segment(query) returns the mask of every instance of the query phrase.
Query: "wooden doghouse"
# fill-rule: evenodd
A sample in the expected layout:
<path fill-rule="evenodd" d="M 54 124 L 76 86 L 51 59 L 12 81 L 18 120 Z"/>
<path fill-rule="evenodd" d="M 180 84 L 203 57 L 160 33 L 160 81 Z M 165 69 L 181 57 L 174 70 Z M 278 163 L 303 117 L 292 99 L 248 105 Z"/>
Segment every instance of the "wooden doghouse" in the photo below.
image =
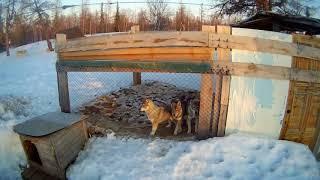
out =
<path fill-rule="evenodd" d="M 38 169 L 52 176 L 62 179 L 66 178 L 65 174 L 67 166 L 76 158 L 79 152 L 83 147 L 88 138 L 85 121 L 80 118 L 80 115 L 70 113 L 52 112 L 29 120 L 15 126 L 14 131 L 20 135 L 21 142 L 30 166 L 32 168 Z"/>

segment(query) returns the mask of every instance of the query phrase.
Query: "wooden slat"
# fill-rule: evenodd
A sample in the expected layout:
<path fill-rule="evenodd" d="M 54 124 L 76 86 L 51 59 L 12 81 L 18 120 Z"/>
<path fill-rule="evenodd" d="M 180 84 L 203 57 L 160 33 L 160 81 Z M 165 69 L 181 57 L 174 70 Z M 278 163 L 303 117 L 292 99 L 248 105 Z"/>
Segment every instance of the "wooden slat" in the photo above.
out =
<path fill-rule="evenodd" d="M 164 72 L 185 73 L 207 73 L 211 71 L 211 67 L 209 63 L 204 62 L 196 63 L 171 62 L 142 62 L 136 63 L 138 62 L 118 61 L 58 61 L 57 64 L 57 68 L 63 71 L 74 72 L 83 72 L 87 71 L 88 72 L 92 71 L 111 72 Z"/>
<path fill-rule="evenodd" d="M 225 131 L 227 118 L 228 109 L 229 101 L 229 96 L 230 88 L 231 76 L 225 75 L 224 75 L 222 79 L 221 98 L 221 100 L 220 105 L 221 103 L 220 110 L 219 120 L 217 136 L 220 137 L 224 136 L 225 135 Z"/>
<path fill-rule="evenodd" d="M 212 73 L 221 72 L 230 75 L 253 77 L 264 78 L 268 79 L 291 80 L 301 81 L 308 82 L 320 83 L 320 71 L 303 70 L 292 68 L 275 66 L 258 64 L 248 63 L 227 62 L 223 61 L 215 61 L 212 65 L 208 62 L 194 63 L 172 62 L 138 62 L 140 63 L 121 61 L 61 61 L 57 63 L 57 68 L 63 71 L 74 72 L 95 72 L 93 71 L 102 72 L 161 72 L 184 73 Z"/>
<path fill-rule="evenodd" d="M 173 61 L 177 60 L 192 61 L 201 61 L 205 59 L 209 59 L 212 54 L 212 48 L 200 47 L 170 47 L 172 48 L 166 47 L 162 47 L 160 48 L 134 48 L 122 49 L 100 50 L 83 51 L 71 52 L 63 52 L 59 54 L 59 60 L 101 60 L 133 60 L 137 61 L 150 60 L 160 61 L 162 60 Z"/>
<path fill-rule="evenodd" d="M 200 139 L 205 139 L 209 137 L 210 137 L 210 126 L 212 110 L 212 105 L 213 97 L 212 99 L 213 93 L 213 87 L 212 74 L 202 74 L 201 77 L 201 83 L 200 98 L 200 102 L 199 117 L 198 132 L 197 137 Z"/>
<path fill-rule="evenodd" d="M 320 53 L 319 48 L 311 47 L 296 43 L 290 43 L 281 41 L 258 38 L 243 36 L 238 36 L 209 33 L 207 32 L 188 32 L 148 32 L 125 34 L 87 37 L 75 40 L 68 41 L 65 43 L 59 43 L 59 52 L 82 51 L 125 48 L 156 47 L 208 47 L 215 48 L 238 49 L 242 50 L 266 52 L 270 53 L 301 57 L 320 60 Z"/>
<path fill-rule="evenodd" d="M 220 137 L 224 135 L 226 126 L 228 109 L 229 99 L 230 84 L 231 78 L 229 75 L 220 76 L 217 76 L 216 84 L 217 82 L 216 95 L 217 99 L 215 99 L 214 108 L 219 108 L 215 111 L 213 112 L 218 113 L 213 116 L 217 122 L 216 127 L 217 127 L 216 131 L 217 133 L 216 135 Z M 230 49 L 225 49 L 219 48 L 217 49 L 218 57 L 218 61 L 223 61 L 230 62 L 231 60 L 231 53 Z M 229 26 L 217 26 L 217 33 L 220 34 L 230 34 L 231 32 L 231 27 Z M 221 82 L 221 87 L 220 85 Z M 218 97 L 221 96 L 220 98 Z"/>
<path fill-rule="evenodd" d="M 220 61 L 222 62 L 215 62 L 213 70 L 214 72 L 219 71 L 224 71 L 228 74 L 232 75 L 241 76 L 254 77 L 270 79 L 289 80 L 294 80 L 299 81 L 319 83 L 320 81 L 320 71 L 302 70 L 294 68 L 293 68 L 274 66 L 258 64 L 248 63 L 226 62 Z"/>
<path fill-rule="evenodd" d="M 79 51 L 83 51 L 103 49 L 129 48 L 140 47 L 208 47 L 208 33 L 204 32 L 198 32 L 196 31 L 192 32 L 188 32 L 147 32 L 130 34 L 112 35 L 96 36 L 83 38 L 73 41 L 69 41 L 63 46 L 59 50 L 59 52 Z"/>
<path fill-rule="evenodd" d="M 65 71 L 61 71 L 57 70 L 58 89 L 59 97 L 59 101 L 60 107 L 62 112 L 70 113 L 71 112 L 70 103 L 69 95 L 68 84 L 68 79 L 67 72 Z"/>
<path fill-rule="evenodd" d="M 320 60 L 320 50 L 317 48 L 307 46 L 297 43 L 290 43 L 281 41 L 258 38 L 243 36 L 226 35 L 220 34 L 212 34 L 212 32 L 209 36 L 209 47 L 214 47 L 230 49 L 235 49 L 253 51 L 265 52 L 284 55 L 301 57 L 313 59 Z"/>
<path fill-rule="evenodd" d="M 213 75 L 211 74 L 202 74 L 201 77 L 200 101 L 199 118 L 198 126 L 197 137 L 200 139 L 204 139 L 210 137 L 210 127 L 212 123 L 212 112 L 213 92 Z M 207 32 L 215 32 L 215 26 L 202 26 L 202 31 Z M 213 62 L 213 56 L 209 57 L 211 58 L 208 58 L 210 64 L 214 63 Z M 213 55 L 213 52 L 210 53 Z"/>

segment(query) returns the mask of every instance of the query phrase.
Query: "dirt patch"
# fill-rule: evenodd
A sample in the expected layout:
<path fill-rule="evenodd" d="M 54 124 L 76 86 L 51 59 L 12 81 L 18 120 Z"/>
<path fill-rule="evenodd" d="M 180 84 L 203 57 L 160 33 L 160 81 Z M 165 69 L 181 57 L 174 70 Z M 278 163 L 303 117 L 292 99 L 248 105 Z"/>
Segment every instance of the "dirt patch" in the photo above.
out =
<path fill-rule="evenodd" d="M 89 125 L 89 132 L 92 134 L 98 134 L 103 135 L 110 131 L 114 132 L 118 136 L 126 136 L 144 138 L 150 138 L 149 134 L 151 130 L 151 124 L 145 113 L 140 111 L 143 100 L 150 97 L 157 105 L 169 107 L 171 100 L 176 98 L 187 97 L 195 99 L 199 99 L 199 92 L 194 90 L 180 89 L 173 85 L 159 82 L 153 82 L 147 82 L 141 85 L 132 86 L 128 88 L 124 88 L 99 97 L 87 104 L 83 105 L 79 110 L 85 115 Z M 170 128 L 164 127 L 168 124 L 160 124 L 155 136 L 162 138 L 180 140 L 187 140 L 194 139 L 194 134 L 187 134 L 187 128 L 185 124 L 183 124 L 183 132 L 176 136 L 173 136 L 174 126 Z M 193 133 L 194 131 L 194 124 L 193 126 Z"/>

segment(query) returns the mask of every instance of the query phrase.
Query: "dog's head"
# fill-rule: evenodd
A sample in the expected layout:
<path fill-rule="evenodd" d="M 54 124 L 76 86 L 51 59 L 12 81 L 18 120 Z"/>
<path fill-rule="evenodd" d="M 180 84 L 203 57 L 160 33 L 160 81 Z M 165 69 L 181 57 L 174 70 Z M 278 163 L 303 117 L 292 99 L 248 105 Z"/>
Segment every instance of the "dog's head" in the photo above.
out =
<path fill-rule="evenodd" d="M 140 110 L 142 111 L 146 111 L 150 109 L 150 107 L 152 104 L 152 100 L 148 99 L 145 99 L 143 102 L 143 103 Z"/>
<path fill-rule="evenodd" d="M 181 111 L 182 109 L 181 101 L 179 100 L 175 100 L 171 102 L 171 107 L 172 115 L 175 116 L 176 114 L 177 113 Z"/>

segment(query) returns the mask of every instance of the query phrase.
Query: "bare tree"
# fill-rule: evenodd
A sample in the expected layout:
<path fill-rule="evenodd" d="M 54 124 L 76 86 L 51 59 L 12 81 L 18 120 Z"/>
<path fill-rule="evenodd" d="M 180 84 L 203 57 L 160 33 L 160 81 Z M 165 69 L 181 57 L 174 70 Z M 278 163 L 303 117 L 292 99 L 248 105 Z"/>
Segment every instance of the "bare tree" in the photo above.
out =
<path fill-rule="evenodd" d="M 310 5 L 315 0 L 281 0 L 282 3 L 279 3 L 277 7 L 276 6 L 275 11 L 282 14 L 295 15 L 306 16 L 308 17 L 313 15 L 314 14 L 315 14 L 316 9 L 315 7 Z"/>
<path fill-rule="evenodd" d="M 257 11 L 262 10 L 268 10 L 271 8 L 270 1 L 268 0 L 222 0 L 218 0 L 214 2 L 213 9 L 217 10 L 216 11 L 216 16 L 220 16 L 226 15 L 230 16 L 231 15 L 237 15 L 237 14 L 250 16 L 256 13 Z M 267 7 L 266 4 L 269 4 Z"/>
<path fill-rule="evenodd" d="M 61 0 L 55 0 L 54 6 L 54 10 L 53 15 L 54 13 L 53 22 L 53 28 L 55 32 L 58 32 L 60 29 L 62 25 L 61 24 L 61 19 L 60 21 L 61 15 L 61 8 L 60 10 L 61 4 Z"/>
<path fill-rule="evenodd" d="M 176 30 L 181 31 L 182 31 L 186 30 L 187 26 L 188 26 L 187 21 L 188 18 L 186 14 L 185 6 L 182 4 L 181 3 L 176 13 L 176 20 L 175 18 L 176 24 Z"/>
<path fill-rule="evenodd" d="M 99 28 L 99 32 L 105 32 L 105 26 L 106 28 L 105 23 L 104 16 L 105 18 L 104 11 L 104 5 L 105 4 L 101 3 L 100 16 Z"/>
<path fill-rule="evenodd" d="M 6 55 L 9 56 L 10 56 L 10 43 L 9 34 L 11 30 L 13 23 L 14 18 L 16 14 L 17 0 L 8 0 L 4 2 L 5 16 L 6 20 L 5 21 L 5 35 L 6 51 Z"/>
<path fill-rule="evenodd" d="M 282 14 L 295 15 L 306 15 L 306 12 L 309 11 L 315 8 L 306 5 L 313 1 L 314 0 L 239 0 L 216 0 L 218 1 L 214 1 L 212 8 L 216 10 L 216 14 L 214 15 L 221 17 L 224 15 L 230 16 L 231 15 L 243 15 L 250 16 L 254 14 L 259 11 L 270 11 L 272 10 Z"/>
<path fill-rule="evenodd" d="M 49 14 L 47 13 L 47 9 L 48 10 L 55 6 L 54 5 L 51 1 L 45 0 L 25 0 L 24 3 L 25 6 L 23 7 L 25 8 L 29 11 L 30 15 L 30 16 L 35 23 L 40 25 L 41 27 L 42 32 L 44 32 L 47 43 L 48 48 L 51 52 L 52 51 L 54 50 L 52 46 L 52 44 L 50 40 L 51 33 L 49 25 L 50 25 Z"/>
<path fill-rule="evenodd" d="M 112 4 L 111 0 L 108 0 L 107 3 L 106 9 L 104 10 L 106 10 L 105 17 L 105 22 L 106 28 L 105 26 L 106 32 L 110 32 L 111 30 L 110 26 L 111 27 L 110 23 L 111 25 L 110 21 L 111 17 L 110 13 L 111 15 L 111 4 Z"/>
<path fill-rule="evenodd" d="M 114 21 L 114 32 L 120 32 L 120 18 L 119 5 L 117 1 L 116 11 Z"/>
<path fill-rule="evenodd" d="M 142 9 L 138 12 L 138 20 L 137 20 L 141 31 L 146 31 L 149 27 L 149 25 L 146 11 Z"/>
<path fill-rule="evenodd" d="M 150 20 L 153 25 L 153 29 L 156 30 L 163 30 L 165 27 L 165 22 L 167 18 L 167 14 L 168 4 L 163 0 L 147 0 L 148 10 L 149 8 L 149 14 Z"/>
<path fill-rule="evenodd" d="M 0 43 L 2 39 L 1 37 L 3 33 L 3 16 L 2 18 L 3 12 L 3 6 L 1 2 L 0 5 Z"/>

